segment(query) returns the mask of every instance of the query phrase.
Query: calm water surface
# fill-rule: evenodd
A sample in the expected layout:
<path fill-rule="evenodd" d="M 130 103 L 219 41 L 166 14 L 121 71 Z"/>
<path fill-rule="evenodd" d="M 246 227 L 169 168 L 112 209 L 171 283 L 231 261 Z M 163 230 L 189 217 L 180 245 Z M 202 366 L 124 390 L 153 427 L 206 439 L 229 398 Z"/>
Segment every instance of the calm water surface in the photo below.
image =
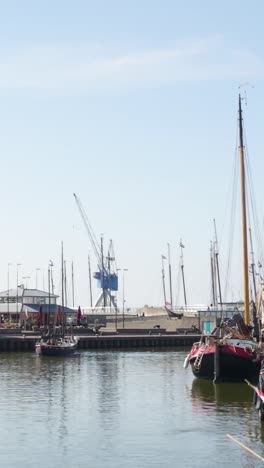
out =
<path fill-rule="evenodd" d="M 227 438 L 226 434 L 231 434 L 264 457 L 264 430 L 252 405 L 252 390 L 245 384 L 224 384 L 215 386 L 210 382 L 195 380 L 190 369 L 184 370 L 182 366 L 186 351 L 99 352 L 85 351 L 73 357 L 62 358 L 37 356 L 33 353 L 18 354 L 4 353 L 0 354 L 0 413 L 1 417 L 0 434 L 1 447 L 0 454 L 0 468 L 11 467 L 27 468 L 74 467 L 125 468 L 170 467 L 259 467 L 264 465 Z"/>

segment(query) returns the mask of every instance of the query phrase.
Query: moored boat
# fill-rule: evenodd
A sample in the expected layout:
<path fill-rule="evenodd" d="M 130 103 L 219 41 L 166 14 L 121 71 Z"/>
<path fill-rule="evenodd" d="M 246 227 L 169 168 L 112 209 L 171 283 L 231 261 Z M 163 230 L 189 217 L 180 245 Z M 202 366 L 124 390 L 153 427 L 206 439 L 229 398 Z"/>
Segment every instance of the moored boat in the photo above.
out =
<path fill-rule="evenodd" d="M 220 339 L 216 336 L 203 336 L 200 342 L 194 343 L 190 352 L 187 356 L 184 363 L 186 369 L 190 363 L 192 369 L 193 375 L 197 377 L 213 380 L 232 381 L 242 381 L 246 378 L 251 379 L 256 379 L 260 369 L 262 357 L 262 352 L 257 342 L 232 330 L 231 332 Z"/>
<path fill-rule="evenodd" d="M 49 324 L 47 329 L 41 339 L 35 344 L 35 349 L 38 354 L 53 356 L 73 354 L 77 349 L 78 341 L 77 337 L 71 336 L 65 336 L 65 324 L 64 301 L 64 271 L 63 248 L 63 243 L 61 255 L 62 261 L 61 273 L 62 277 L 62 305 L 60 309 L 55 313 L 53 328 Z M 59 314 L 60 327 L 57 330 L 56 325 Z M 78 310 L 79 317 L 80 319 L 80 310 Z M 41 314 L 39 314 L 39 321 L 41 317 Z"/>
<path fill-rule="evenodd" d="M 253 338 L 253 327 L 249 325 L 250 321 L 249 306 L 248 254 L 247 239 L 247 216 L 245 170 L 242 115 L 241 98 L 239 93 L 239 108 L 238 112 L 239 116 L 239 145 L 241 184 L 242 216 L 242 241 L 243 263 L 244 295 L 244 321 L 240 314 L 233 315 L 234 323 L 230 326 L 226 323 L 221 323 L 212 335 L 203 337 L 199 342 L 194 344 L 184 363 L 185 368 L 190 364 L 194 375 L 198 377 L 212 379 L 216 382 L 221 380 L 228 381 L 250 379 L 257 379 L 260 370 L 263 353 L 262 349 L 256 338 L 259 334 L 259 322 L 253 312 L 253 320 L 255 328 L 255 335 Z M 255 304 L 253 309 L 256 311 Z"/>
<path fill-rule="evenodd" d="M 78 343 L 78 339 L 72 336 L 70 337 L 61 337 L 56 337 L 42 338 L 38 343 L 37 341 L 35 348 L 37 353 L 39 354 L 51 356 L 58 355 L 67 355 L 72 354 L 76 351 Z"/>

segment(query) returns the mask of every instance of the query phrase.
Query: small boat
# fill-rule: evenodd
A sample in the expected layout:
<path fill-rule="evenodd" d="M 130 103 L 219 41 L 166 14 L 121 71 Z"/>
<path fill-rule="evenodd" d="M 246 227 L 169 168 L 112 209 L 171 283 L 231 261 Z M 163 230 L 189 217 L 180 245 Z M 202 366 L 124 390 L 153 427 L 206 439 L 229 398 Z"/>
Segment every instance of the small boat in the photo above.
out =
<path fill-rule="evenodd" d="M 186 358 L 184 364 L 185 369 L 190 363 L 194 376 L 215 380 L 213 382 L 222 381 L 241 381 L 245 379 L 257 379 L 260 370 L 263 353 L 258 342 L 253 336 L 253 328 L 249 324 L 250 320 L 249 313 L 248 257 L 247 244 L 247 219 L 246 215 L 247 211 L 246 201 L 245 178 L 244 146 L 243 139 L 243 127 L 241 101 L 241 97 L 239 93 L 239 143 L 241 182 L 242 212 L 242 230 L 243 252 L 244 294 L 244 318 L 239 314 L 234 314 L 232 319 L 234 324 L 223 323 L 209 336 L 203 336 L 200 341 L 194 344 Z M 257 336 L 257 330 L 255 330 L 255 336 Z"/>
<path fill-rule="evenodd" d="M 180 319 L 184 316 L 183 312 L 179 312 L 175 310 L 173 310 L 170 303 L 166 302 L 165 305 L 165 309 L 169 317 L 172 317 Z"/>
<path fill-rule="evenodd" d="M 60 315 L 58 309 L 54 319 L 54 323 L 53 327 L 49 327 L 45 331 L 45 333 L 40 340 L 36 343 L 35 348 L 36 352 L 39 354 L 51 356 L 57 356 L 73 354 L 76 351 L 78 343 L 78 338 L 74 336 L 65 336 L 65 324 L 64 301 L 64 272 L 63 249 L 63 244 L 62 247 L 62 305 L 60 309 Z M 60 316 L 61 322 L 61 326 L 58 330 L 56 327 L 58 317 L 58 313 Z"/>
<path fill-rule="evenodd" d="M 36 343 L 35 349 L 38 354 L 46 355 L 50 356 L 61 355 L 67 355 L 72 354 L 76 351 L 78 343 L 78 338 L 73 336 L 67 337 L 54 336 L 56 337 L 50 337 L 46 338 L 42 337 L 40 341 Z"/>
<path fill-rule="evenodd" d="M 172 281 L 171 270 L 170 249 L 170 245 L 168 242 L 168 258 L 169 276 L 170 298 L 170 303 L 166 299 L 165 277 L 164 262 L 166 258 L 163 254 L 162 256 L 162 278 L 164 298 L 165 305 L 165 309 L 168 315 L 168 317 L 181 319 L 184 315 L 184 309 L 186 312 L 187 308 L 186 290 L 184 274 L 183 251 L 184 246 L 181 239 L 180 241 L 181 255 L 181 272 L 183 285 L 184 301 L 184 307 L 173 306 L 172 291 Z"/>

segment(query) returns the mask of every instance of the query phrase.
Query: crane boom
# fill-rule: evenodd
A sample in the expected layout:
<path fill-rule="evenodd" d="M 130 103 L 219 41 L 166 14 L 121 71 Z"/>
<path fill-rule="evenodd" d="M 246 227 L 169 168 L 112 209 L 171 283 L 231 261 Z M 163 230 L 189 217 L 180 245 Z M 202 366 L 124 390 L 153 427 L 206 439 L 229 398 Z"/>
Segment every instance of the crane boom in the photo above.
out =
<path fill-rule="evenodd" d="M 93 276 L 97 281 L 98 287 L 102 290 L 95 304 L 95 308 L 99 306 L 104 308 L 108 306 L 113 307 L 117 311 L 116 296 L 112 293 L 118 291 L 118 277 L 115 271 L 112 271 L 111 267 L 111 263 L 115 260 L 113 251 L 112 240 L 110 244 L 107 257 L 104 257 L 103 246 L 103 240 L 101 237 L 101 247 L 99 244 L 94 233 L 85 211 L 80 200 L 77 195 L 73 193 L 76 203 L 90 240 L 97 262 L 99 271 L 95 272 Z"/>
<path fill-rule="evenodd" d="M 102 260 L 100 252 L 100 248 L 92 228 L 84 209 L 80 200 L 77 195 L 73 193 L 77 206 L 86 229 L 91 243 L 97 260 L 98 265 L 100 272 L 102 269 Z"/>

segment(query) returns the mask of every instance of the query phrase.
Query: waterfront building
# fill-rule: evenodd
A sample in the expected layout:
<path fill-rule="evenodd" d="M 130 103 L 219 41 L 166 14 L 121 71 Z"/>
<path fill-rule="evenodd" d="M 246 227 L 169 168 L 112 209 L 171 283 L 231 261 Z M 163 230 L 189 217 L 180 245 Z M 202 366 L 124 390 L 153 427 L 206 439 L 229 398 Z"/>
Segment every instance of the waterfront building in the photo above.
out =
<path fill-rule="evenodd" d="M 18 288 L 6 290 L 0 293 L 0 310 L 1 322 L 6 321 L 20 323 L 29 319 L 34 319 L 38 312 L 40 305 L 42 305 L 43 313 L 49 312 L 54 315 L 57 305 L 57 299 L 59 296 L 51 293 L 36 289 L 26 289 L 22 283 Z"/>

